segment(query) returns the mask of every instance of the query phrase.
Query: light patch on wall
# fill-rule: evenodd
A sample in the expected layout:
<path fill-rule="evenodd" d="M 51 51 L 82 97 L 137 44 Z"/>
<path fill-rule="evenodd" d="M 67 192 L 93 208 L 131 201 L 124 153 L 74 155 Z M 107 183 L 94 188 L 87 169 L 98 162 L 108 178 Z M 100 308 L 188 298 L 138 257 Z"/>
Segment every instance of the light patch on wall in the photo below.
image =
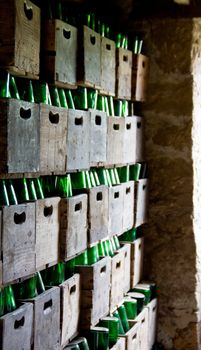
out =
<path fill-rule="evenodd" d="M 190 5 L 190 0 L 174 0 L 175 3 L 183 5 Z"/>

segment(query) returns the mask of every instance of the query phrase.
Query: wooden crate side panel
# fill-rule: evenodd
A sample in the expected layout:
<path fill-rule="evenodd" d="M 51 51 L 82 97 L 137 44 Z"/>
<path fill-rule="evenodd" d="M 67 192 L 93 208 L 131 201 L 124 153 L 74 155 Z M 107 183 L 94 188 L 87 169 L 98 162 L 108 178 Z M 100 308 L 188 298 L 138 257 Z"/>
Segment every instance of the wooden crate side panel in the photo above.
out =
<path fill-rule="evenodd" d="M 147 306 L 149 314 L 149 320 L 148 331 L 149 345 L 149 349 L 152 349 L 153 345 L 155 344 L 156 338 L 157 319 L 157 299 L 153 299 Z"/>
<path fill-rule="evenodd" d="M 149 327 L 149 315 L 148 308 L 144 308 L 138 316 L 136 317 L 135 322 L 137 322 L 139 325 L 139 331 L 140 349 L 143 350 L 150 350 L 149 347 L 148 337 Z"/>
<path fill-rule="evenodd" d="M 5 2 L 4 0 L 0 0 L 0 24 L 1 22 L 0 31 L 0 43 L 1 41 L 0 50 L 0 66 L 10 66 L 14 65 L 14 56 L 15 34 L 15 1 L 11 0 Z M 8 17 L 9 15 L 9 19 L 8 21 Z"/>
<path fill-rule="evenodd" d="M 107 116 L 105 112 L 94 110 L 90 110 L 90 125 L 91 135 L 90 140 L 91 138 L 90 149 L 90 165 L 96 166 L 100 163 L 105 163 L 106 161 L 106 149 L 107 141 L 106 143 L 107 137 Z"/>
<path fill-rule="evenodd" d="M 119 234 L 123 233 L 123 214 L 122 216 L 123 210 L 123 199 L 124 201 L 123 191 L 124 185 L 121 184 L 113 187 L 109 188 L 109 235 L 112 236 L 116 234 L 118 235 Z"/>
<path fill-rule="evenodd" d="M 57 262 L 59 258 L 59 207 L 60 197 L 55 197 L 53 198 L 49 198 L 36 201 L 36 270 L 43 266 L 47 264 Z"/>
<path fill-rule="evenodd" d="M 3 278 L 3 283 L 10 282 L 17 279 L 17 278 L 24 277 L 34 272 L 35 272 L 35 203 L 27 203 L 29 204 L 14 205 L 3 208 L 2 216 L 2 234 Z"/>
<path fill-rule="evenodd" d="M 136 121 L 136 117 L 127 117 L 124 119 L 125 121 L 124 140 L 123 145 L 123 162 L 124 164 L 135 163 L 136 161 L 136 130 L 137 126 Z"/>
<path fill-rule="evenodd" d="M 138 284 L 142 278 L 143 272 L 143 268 L 144 248 L 144 241 L 143 237 L 138 239 L 133 242 L 135 243 L 131 243 L 131 288 L 134 288 L 136 284 Z"/>
<path fill-rule="evenodd" d="M 115 95 L 115 86 L 116 70 L 115 72 L 116 67 L 116 63 L 115 50 L 116 52 L 115 42 L 107 38 L 103 37 L 101 39 L 101 90 L 110 95 Z"/>
<path fill-rule="evenodd" d="M 143 117 L 138 117 L 140 116 L 134 118 L 136 118 L 136 162 L 144 161 L 145 159 L 145 152 L 144 137 L 145 129 L 144 131 L 145 125 Z"/>
<path fill-rule="evenodd" d="M 114 117 L 109 117 L 111 118 L 107 118 L 107 133 L 108 131 L 107 138 L 107 159 L 106 164 L 108 165 L 112 165 L 116 164 L 116 165 L 124 163 L 123 162 L 123 151 L 124 131 L 124 127 L 125 123 L 124 118 Z"/>
<path fill-rule="evenodd" d="M 33 326 L 33 306 L 30 302 L 22 305 L 14 311 L 9 313 L 5 315 L 0 318 L 0 347 L 2 350 L 11 349 L 31 349 L 32 330 Z"/>
<path fill-rule="evenodd" d="M 131 284 L 131 278 L 130 280 L 131 272 L 131 245 L 129 244 L 124 244 L 121 248 L 121 249 L 124 253 L 124 289 L 123 287 L 124 293 L 126 293 L 130 290 Z"/>
<path fill-rule="evenodd" d="M 135 213 L 135 227 L 137 227 L 147 222 L 148 216 L 148 191 L 149 183 L 148 179 L 141 179 L 136 182 L 136 194 Z"/>
<path fill-rule="evenodd" d="M 66 145 L 67 123 L 67 109 L 41 104 L 40 107 L 40 171 L 43 172 L 49 171 L 48 172 L 60 171 L 63 172 L 65 171 L 66 151 Z"/>
<path fill-rule="evenodd" d="M 75 275 L 60 285 L 61 293 L 61 347 L 65 346 L 68 342 L 78 331 L 79 322 L 80 316 L 80 278 L 79 274 L 75 274 Z"/>
<path fill-rule="evenodd" d="M 121 184 L 123 185 L 123 196 L 124 198 L 123 203 L 124 201 L 123 210 L 123 232 L 125 232 L 130 229 L 134 226 L 134 181 L 130 181 L 126 183 Z"/>
<path fill-rule="evenodd" d="M 6 99 L 0 99 L 0 120 L 1 124 L 0 133 L 0 171 L 3 172 L 7 172 L 8 156 L 8 134 L 7 136 L 8 128 L 8 117 L 9 105 L 9 101 Z"/>
<path fill-rule="evenodd" d="M 116 65 L 117 63 L 116 70 L 116 94 L 117 98 L 122 99 L 126 99 L 130 100 L 131 98 L 132 75 L 132 52 L 121 48 L 117 48 L 119 49 L 116 49 Z"/>
<path fill-rule="evenodd" d="M 8 146 L 8 172 L 12 173 L 27 172 L 35 172 L 39 170 L 39 147 L 40 143 L 39 136 L 39 108 L 37 104 L 12 99 L 9 100 L 8 123 L 8 140 L 7 138 Z"/>
<path fill-rule="evenodd" d="M 34 304 L 34 350 L 41 349 L 60 350 L 60 290 L 58 287 L 54 287 L 41 294 L 33 300 Z"/>
<path fill-rule="evenodd" d="M 147 96 L 148 79 L 149 75 L 149 58 L 141 54 L 137 55 L 133 55 L 133 61 L 132 82 L 132 99 L 142 102 L 146 100 Z"/>
<path fill-rule="evenodd" d="M 124 250 L 120 249 L 116 255 L 111 259 L 111 281 L 110 302 L 110 312 L 114 311 L 117 306 L 122 302 L 124 293 L 124 265 Z"/>
<path fill-rule="evenodd" d="M 126 342 L 125 343 L 125 338 L 121 337 L 123 338 L 120 338 L 118 339 L 116 344 L 111 348 L 109 349 L 112 350 L 126 350 L 125 344 Z"/>

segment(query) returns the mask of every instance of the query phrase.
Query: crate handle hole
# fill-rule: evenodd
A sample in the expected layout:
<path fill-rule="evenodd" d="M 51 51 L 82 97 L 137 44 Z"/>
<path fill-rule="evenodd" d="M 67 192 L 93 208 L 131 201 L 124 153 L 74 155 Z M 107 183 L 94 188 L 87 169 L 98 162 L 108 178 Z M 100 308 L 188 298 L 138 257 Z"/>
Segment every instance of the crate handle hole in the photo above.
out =
<path fill-rule="evenodd" d="M 126 129 L 129 130 L 131 129 L 131 123 L 127 124 L 126 125 Z"/>
<path fill-rule="evenodd" d="M 142 321 L 143 324 L 145 321 L 145 317 Z"/>
<path fill-rule="evenodd" d="M 75 118 L 75 125 L 83 125 L 83 117 L 79 118 Z"/>
<path fill-rule="evenodd" d="M 137 128 L 141 128 L 141 122 L 137 122 Z"/>
<path fill-rule="evenodd" d="M 97 115 L 96 114 L 95 121 L 96 126 L 97 125 L 101 125 L 101 116 Z"/>
<path fill-rule="evenodd" d="M 114 197 L 115 199 L 119 198 L 119 192 L 115 192 L 114 195 Z"/>
<path fill-rule="evenodd" d="M 24 1 L 24 12 L 28 20 L 32 20 L 33 16 L 33 10 L 32 6 L 28 6 L 26 1 Z"/>
<path fill-rule="evenodd" d="M 126 188 L 126 194 L 129 194 L 131 192 L 131 188 L 129 187 L 130 188 Z"/>
<path fill-rule="evenodd" d="M 21 224 L 23 224 L 26 220 L 26 213 L 24 212 L 20 214 L 16 213 L 14 213 L 14 221 L 16 225 Z"/>
<path fill-rule="evenodd" d="M 20 109 L 20 117 L 23 119 L 27 120 L 31 118 L 31 109 L 30 108 L 28 109 L 24 109 L 22 106 Z"/>
<path fill-rule="evenodd" d="M 103 266 L 100 271 L 101 274 L 104 274 L 106 271 L 106 266 Z"/>
<path fill-rule="evenodd" d="M 75 285 L 71 287 L 70 290 L 70 294 L 74 294 L 76 291 L 76 285 Z"/>
<path fill-rule="evenodd" d="M 65 39 L 69 40 L 71 37 L 71 31 L 64 29 L 63 30 L 63 35 Z"/>
<path fill-rule="evenodd" d="M 134 336 L 133 335 L 132 340 L 135 340 L 137 337 L 135 333 Z"/>
<path fill-rule="evenodd" d="M 142 62 L 142 67 L 145 68 L 146 66 L 146 64 L 144 60 Z"/>
<path fill-rule="evenodd" d="M 97 201 L 102 201 L 103 197 L 102 192 L 98 192 L 96 198 Z"/>
<path fill-rule="evenodd" d="M 51 110 L 49 113 L 49 121 L 53 124 L 58 124 L 59 122 L 59 113 L 53 113 Z"/>
<path fill-rule="evenodd" d="M 141 248 L 141 243 L 139 246 L 139 251 Z"/>
<path fill-rule="evenodd" d="M 51 216 L 53 212 L 53 206 L 52 205 L 48 207 L 46 206 L 45 205 L 44 209 L 43 213 L 45 217 Z"/>
<path fill-rule="evenodd" d="M 106 44 L 106 48 L 109 52 L 111 49 L 111 45 L 110 44 Z"/>
<path fill-rule="evenodd" d="M 124 55 L 123 58 L 123 60 L 124 62 L 128 62 L 128 56 Z"/>
<path fill-rule="evenodd" d="M 52 299 L 50 299 L 50 300 L 44 303 L 44 307 L 43 308 L 44 314 L 47 314 L 51 312 L 52 306 L 53 302 L 52 304 Z"/>
<path fill-rule="evenodd" d="M 156 310 L 156 306 L 153 308 L 153 312 L 157 311 Z"/>
<path fill-rule="evenodd" d="M 120 129 L 120 125 L 118 124 L 113 124 L 113 129 L 117 131 L 118 130 Z"/>
<path fill-rule="evenodd" d="M 25 317 L 24 316 L 19 320 L 15 320 L 14 325 L 14 329 L 18 329 L 24 326 L 25 321 Z"/>
<path fill-rule="evenodd" d="M 75 205 L 75 207 L 74 211 L 76 212 L 77 211 L 81 211 L 82 207 L 82 202 L 78 203 Z"/>
<path fill-rule="evenodd" d="M 95 45 L 96 43 L 96 37 L 94 35 L 90 35 L 90 41 L 92 45 Z"/>
<path fill-rule="evenodd" d="M 146 189 L 146 185 L 143 185 L 143 190 L 145 190 Z"/>
<path fill-rule="evenodd" d="M 119 269 L 121 266 L 121 261 L 120 261 L 116 263 L 116 269 Z"/>
<path fill-rule="evenodd" d="M 125 259 L 127 256 L 127 252 L 125 252 Z"/>

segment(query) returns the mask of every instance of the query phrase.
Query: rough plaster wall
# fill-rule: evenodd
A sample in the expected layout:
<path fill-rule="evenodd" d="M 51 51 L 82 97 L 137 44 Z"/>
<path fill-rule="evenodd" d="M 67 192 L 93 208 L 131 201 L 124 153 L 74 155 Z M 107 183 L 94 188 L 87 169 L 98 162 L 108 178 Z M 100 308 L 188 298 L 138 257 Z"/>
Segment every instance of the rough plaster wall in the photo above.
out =
<path fill-rule="evenodd" d="M 151 58 L 151 66 L 149 92 L 149 101 L 145 107 L 146 129 L 146 153 L 150 171 L 150 219 L 145 232 L 146 239 L 145 243 L 146 273 L 147 277 L 156 280 L 160 290 L 158 334 L 158 340 L 164 344 L 165 349 L 188 350 L 194 350 L 199 349 L 197 333 L 197 320 L 198 312 L 196 296 L 198 279 L 197 275 L 195 238 L 193 228 L 193 183 L 193 170 L 192 149 L 193 101 L 195 84 L 191 70 L 191 50 L 194 21 L 190 19 L 175 19 L 158 20 L 154 19 L 140 24 L 140 28 L 146 32 L 146 41 L 149 54 Z M 196 131 L 197 161 L 201 156 L 201 150 L 198 157 L 198 148 L 201 144 L 201 137 Z M 201 238 L 199 211 L 196 212 L 198 229 Z M 201 126 L 201 114 L 197 115 L 197 123 Z M 197 187 L 201 187 L 201 172 Z M 201 90 L 197 84 L 196 97 Z M 198 166 L 197 171 L 201 170 L 201 161 Z M 129 28 L 134 30 L 134 23 Z M 201 194 L 198 201 L 201 201 Z"/>

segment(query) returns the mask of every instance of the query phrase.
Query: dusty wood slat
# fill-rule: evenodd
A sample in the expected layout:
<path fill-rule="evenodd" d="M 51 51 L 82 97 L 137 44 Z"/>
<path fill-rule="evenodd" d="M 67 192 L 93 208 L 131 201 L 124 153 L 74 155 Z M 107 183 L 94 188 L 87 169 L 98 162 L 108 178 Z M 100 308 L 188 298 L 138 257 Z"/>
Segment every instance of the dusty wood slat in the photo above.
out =
<path fill-rule="evenodd" d="M 116 55 L 116 49 L 115 42 L 105 37 L 102 37 L 101 40 L 101 89 L 101 93 L 106 95 L 115 96 L 115 92 L 116 72 L 116 58 L 115 53 Z"/>
<path fill-rule="evenodd" d="M 112 350 L 126 350 L 125 345 L 125 338 L 120 338 L 116 341 L 118 342 L 113 346 L 111 346 L 113 347 L 109 349 Z"/>
<path fill-rule="evenodd" d="M 123 206 L 124 194 L 123 196 L 124 185 L 122 184 L 120 185 L 114 186 L 109 188 L 109 236 L 118 235 L 122 233 L 123 233 Z"/>
<path fill-rule="evenodd" d="M 157 319 L 157 299 L 153 299 L 147 306 L 149 315 L 148 318 L 149 318 L 148 323 L 148 333 L 149 349 L 152 349 L 153 345 L 155 344 L 156 338 Z"/>
<path fill-rule="evenodd" d="M 150 350 L 149 345 L 148 337 L 149 335 L 149 315 L 148 308 L 144 308 L 137 316 L 135 319 L 135 321 L 139 326 L 139 337 L 140 349 L 143 350 Z"/>
<path fill-rule="evenodd" d="M 110 301 L 110 312 L 112 312 L 122 303 L 124 294 L 124 285 L 125 279 L 124 281 L 125 261 L 125 255 L 124 249 L 120 248 L 116 254 L 111 259 L 111 280 Z"/>
<path fill-rule="evenodd" d="M 123 99 L 130 100 L 131 98 L 132 77 L 132 51 L 127 50 L 122 48 L 117 48 L 116 51 L 116 97 L 119 99 Z"/>
<path fill-rule="evenodd" d="M 122 184 L 123 188 L 123 227 L 122 232 L 125 232 L 132 228 L 134 224 L 134 181 L 130 181 Z"/>
<path fill-rule="evenodd" d="M 148 193 L 149 183 L 148 179 L 141 179 L 136 182 L 135 183 L 135 214 L 134 221 L 135 227 L 137 227 L 147 222 L 148 218 Z"/>
<path fill-rule="evenodd" d="M 135 117 L 136 119 L 136 162 L 140 162 L 145 160 L 145 149 L 144 130 L 145 125 L 144 121 L 144 118 L 142 117 Z"/>
<path fill-rule="evenodd" d="M 106 153 L 107 147 L 106 149 L 107 141 L 106 143 L 107 137 L 107 117 L 105 112 L 90 109 L 89 111 L 90 115 L 90 141 L 91 139 L 90 146 L 90 166 L 94 166 L 101 165 L 105 164 L 106 160 Z"/>
<path fill-rule="evenodd" d="M 130 290 L 131 286 L 131 246 L 128 242 L 128 244 L 124 244 L 121 248 L 122 252 L 123 250 L 124 258 L 124 278 L 123 289 L 124 293 L 126 293 Z"/>
<path fill-rule="evenodd" d="M 123 164 L 132 164 L 136 162 L 136 130 L 137 126 L 136 121 L 136 117 L 130 116 L 132 117 L 128 117 L 124 118 L 124 123 L 125 121 L 124 128 L 124 132 L 123 151 Z"/>
<path fill-rule="evenodd" d="M 125 123 L 124 118 L 114 117 L 108 117 L 107 120 L 107 156 L 106 165 L 115 165 L 122 164 L 123 162 L 123 152 L 124 132 L 124 127 Z"/>
<path fill-rule="evenodd" d="M 131 327 L 129 331 L 124 335 L 121 335 L 120 338 L 124 338 L 125 340 L 125 349 L 127 350 L 131 350 L 135 349 L 140 350 L 145 350 L 142 346 L 141 348 L 140 337 L 140 326 L 137 322 L 133 321 L 129 321 L 130 327 Z"/>
<path fill-rule="evenodd" d="M 144 102 L 142 101 L 146 101 L 147 97 L 148 80 L 149 76 L 149 58 L 144 55 L 140 54 L 138 55 L 133 55 L 132 72 L 132 100 Z"/>

